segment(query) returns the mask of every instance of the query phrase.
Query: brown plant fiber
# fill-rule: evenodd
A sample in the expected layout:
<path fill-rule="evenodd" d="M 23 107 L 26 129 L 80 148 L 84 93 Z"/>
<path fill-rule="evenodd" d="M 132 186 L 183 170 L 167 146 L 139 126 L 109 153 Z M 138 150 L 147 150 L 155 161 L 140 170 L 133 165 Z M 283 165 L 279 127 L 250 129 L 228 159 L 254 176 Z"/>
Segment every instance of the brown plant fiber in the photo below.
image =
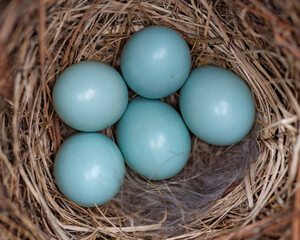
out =
<path fill-rule="evenodd" d="M 300 4 L 299 0 L 187 0 L 148 1 L 60 0 L 13 0 L 0 2 L 0 239 L 183 239 L 300 239 L 300 190 L 298 185 L 300 164 Z M 124 44 L 132 34 L 146 26 L 163 25 L 174 29 L 182 35 L 190 46 L 193 68 L 203 65 L 216 65 L 231 70 L 246 81 L 254 97 L 256 106 L 255 126 L 247 138 L 235 145 L 227 147 L 216 147 L 207 144 L 192 136 L 192 151 L 188 164 L 180 174 L 166 181 L 146 181 L 135 174 L 129 169 L 123 186 L 117 197 L 103 206 L 92 208 L 82 208 L 68 201 L 57 188 L 53 174 L 53 168 L 55 155 L 62 142 L 75 131 L 60 121 L 53 108 L 51 92 L 56 79 L 67 66 L 80 61 L 94 60 L 106 63 L 120 70 L 120 57 Z M 162 99 L 178 109 L 179 94 Z M 114 126 L 102 132 L 114 139 L 115 130 Z"/>

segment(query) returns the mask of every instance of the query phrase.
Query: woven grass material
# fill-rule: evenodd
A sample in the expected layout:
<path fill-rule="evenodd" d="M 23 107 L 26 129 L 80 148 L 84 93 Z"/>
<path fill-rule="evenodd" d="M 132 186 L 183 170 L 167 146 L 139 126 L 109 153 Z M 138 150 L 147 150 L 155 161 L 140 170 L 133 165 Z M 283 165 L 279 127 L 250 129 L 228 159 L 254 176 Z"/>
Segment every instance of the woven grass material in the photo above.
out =
<path fill-rule="evenodd" d="M 123 221 L 126 216 L 117 215 L 120 209 L 112 203 L 98 208 L 81 208 L 66 200 L 58 190 L 53 177 L 54 156 L 62 142 L 75 131 L 60 122 L 51 104 L 51 90 L 58 75 L 70 64 L 84 60 L 95 60 L 107 63 L 119 70 L 120 54 L 127 39 L 137 30 L 150 25 L 164 25 L 177 30 L 186 40 L 191 48 L 193 67 L 210 64 L 227 68 L 239 75 L 247 82 L 255 98 L 257 113 L 256 124 L 261 126 L 256 139 L 261 152 L 241 182 L 231 186 L 222 197 L 213 204 L 204 219 L 200 219 L 183 233 L 170 235 L 169 239 L 192 239 L 196 238 L 239 239 L 243 238 L 260 239 L 289 238 L 292 234 L 295 240 L 300 238 L 300 220 L 299 216 L 300 193 L 295 184 L 300 152 L 299 120 L 300 116 L 300 2 L 295 0 L 275 1 L 270 0 L 186 1 L 83 1 L 65 1 L 61 0 L 29 1 L 13 0 L 8 3 L 0 2 L 0 29 L 0 226 L 0 239 L 73 239 L 150 238 L 164 238 L 158 231 L 162 224 L 137 225 Z M 178 93 L 164 100 L 178 108 Z M 196 145 L 194 137 L 193 154 L 201 152 L 201 145 Z M 115 128 L 104 131 L 108 136 L 113 136 Z"/>

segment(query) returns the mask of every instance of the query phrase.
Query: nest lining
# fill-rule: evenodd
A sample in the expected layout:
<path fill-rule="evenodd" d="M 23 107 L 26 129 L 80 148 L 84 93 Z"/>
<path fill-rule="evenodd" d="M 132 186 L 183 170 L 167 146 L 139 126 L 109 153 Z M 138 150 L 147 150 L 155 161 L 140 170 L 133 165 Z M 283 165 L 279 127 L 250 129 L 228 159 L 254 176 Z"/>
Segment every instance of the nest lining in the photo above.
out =
<path fill-rule="evenodd" d="M 300 149 L 299 126 L 300 59 L 299 42 L 300 8 L 297 1 L 220 1 L 212 2 L 202 1 L 66 1 L 20 1 L 14 0 L 9 3 L 2 3 L 0 42 L 1 59 L 0 74 L 0 170 L 0 239 L 48 239 L 52 238 L 65 239 L 158 238 L 183 239 L 199 237 L 205 239 L 216 237 L 228 239 L 251 237 L 268 239 L 277 235 L 290 234 L 290 228 L 279 224 L 280 231 L 264 231 L 264 224 L 258 232 L 254 221 L 262 221 L 269 226 L 277 226 L 279 221 L 289 219 L 296 212 L 292 209 L 295 190 L 295 182 Z M 53 166 L 54 156 L 61 143 L 75 132 L 60 121 L 54 112 L 51 101 L 51 90 L 56 78 L 65 68 L 73 63 L 85 60 L 103 61 L 119 70 L 120 54 L 126 41 L 134 32 L 148 25 L 163 25 L 175 29 L 185 38 L 191 49 L 193 67 L 210 64 L 220 66 L 235 72 L 247 82 L 255 98 L 257 114 L 256 123 L 259 127 L 251 139 L 252 144 L 258 142 L 260 151 L 258 157 L 247 158 L 250 166 L 244 178 L 234 184 L 216 201 L 209 205 L 209 210 L 190 215 L 182 229 L 169 228 L 172 224 L 160 217 L 145 223 L 139 216 L 128 213 L 130 206 L 126 208 L 121 197 L 104 206 L 96 208 L 83 208 L 76 206 L 63 197 L 58 190 L 53 177 Z M 216 149 L 193 138 L 193 151 L 190 157 L 209 159 L 219 150 L 223 155 L 224 149 Z M 178 93 L 163 100 L 178 109 Z M 102 132 L 113 138 L 116 128 L 112 127 Z"/>

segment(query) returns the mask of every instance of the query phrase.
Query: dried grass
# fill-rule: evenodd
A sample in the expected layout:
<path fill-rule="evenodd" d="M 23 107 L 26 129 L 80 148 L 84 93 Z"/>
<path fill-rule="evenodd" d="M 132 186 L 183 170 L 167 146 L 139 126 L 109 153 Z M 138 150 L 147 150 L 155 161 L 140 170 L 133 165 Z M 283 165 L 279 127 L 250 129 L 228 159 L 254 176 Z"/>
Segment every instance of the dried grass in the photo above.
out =
<path fill-rule="evenodd" d="M 142 1 L 113 1 L 61 0 L 27 1 L 13 0 L 0 3 L 0 78 L 0 239 L 73 239 L 150 238 L 161 227 L 160 223 L 148 225 L 125 225 L 112 204 L 96 208 L 81 208 L 67 201 L 58 190 L 53 179 L 53 166 L 54 156 L 62 141 L 74 132 L 60 121 L 54 112 L 51 101 L 51 90 L 58 75 L 67 65 L 87 59 L 105 62 L 119 69 L 120 53 L 125 42 L 131 34 L 145 26 L 157 24 L 171 27 L 180 32 L 191 47 L 193 66 L 212 64 L 230 69 L 246 80 L 255 97 L 257 113 L 256 123 L 262 127 L 257 138 L 260 148 L 260 154 L 256 162 L 251 164 L 249 171 L 242 182 L 231 187 L 223 197 L 216 201 L 204 219 L 198 221 L 197 227 L 168 239 L 245 239 L 289 239 L 292 235 L 295 240 L 300 239 L 300 192 L 296 182 L 299 166 L 300 144 L 299 125 L 300 113 L 300 3 L 296 0 L 273 0 L 193 1 L 160 1 L 156 0 Z M 165 99 L 176 107 L 178 102 L 178 94 Z M 113 137 L 114 128 L 103 131 Z M 151 238 L 164 238 L 157 234 Z"/>

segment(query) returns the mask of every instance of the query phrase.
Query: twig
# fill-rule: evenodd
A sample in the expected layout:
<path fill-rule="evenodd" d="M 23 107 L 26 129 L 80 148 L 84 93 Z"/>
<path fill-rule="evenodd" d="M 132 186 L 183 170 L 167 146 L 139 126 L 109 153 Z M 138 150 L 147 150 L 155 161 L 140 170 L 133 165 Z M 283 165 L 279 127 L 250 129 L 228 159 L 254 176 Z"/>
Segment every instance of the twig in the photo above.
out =
<path fill-rule="evenodd" d="M 300 160 L 298 163 L 298 170 L 296 186 L 296 191 L 295 195 L 294 208 L 298 210 L 300 209 L 300 185 L 299 187 L 300 181 Z M 295 216 L 293 220 L 292 231 L 293 240 L 299 240 L 300 238 L 300 216 L 299 214 Z M 300 147 L 300 142 L 299 140 L 296 146 L 295 145 L 295 150 L 298 149 L 299 151 Z M 297 151 L 294 152 L 297 153 Z"/>
<path fill-rule="evenodd" d="M 291 208 L 289 208 L 275 215 L 264 218 L 264 219 L 249 225 L 244 226 L 237 230 L 232 233 L 227 234 L 213 239 L 216 240 L 235 240 L 248 238 L 257 235 L 258 233 L 263 234 L 261 233 L 266 234 L 272 232 L 276 229 L 283 227 L 290 223 L 293 219 L 294 217 L 300 213 L 300 210 L 294 210 Z"/>
<path fill-rule="evenodd" d="M 46 19 L 46 11 L 45 0 L 40 0 L 39 3 L 39 54 L 41 66 L 41 77 L 43 88 L 44 107 L 44 111 L 46 115 L 47 122 L 47 126 L 49 129 L 49 133 L 51 138 L 53 139 L 52 129 L 50 125 L 50 120 L 48 112 L 47 95 L 47 84 L 45 76 L 45 51 L 46 47 L 45 36 L 46 29 L 45 31 Z"/>
<path fill-rule="evenodd" d="M 66 63 L 71 50 L 72 46 L 75 41 L 80 29 L 92 11 L 93 10 L 95 9 L 95 5 L 92 5 L 84 14 L 81 19 L 76 28 L 72 36 L 68 46 L 64 55 L 64 57 L 62 61 L 62 65 L 63 67 Z"/>
<path fill-rule="evenodd" d="M 214 19 L 219 27 L 221 34 L 222 32 L 222 37 L 223 37 L 225 42 L 228 43 L 230 40 L 223 25 L 219 19 L 214 12 L 215 11 L 210 11 L 211 7 L 206 0 L 201 0 L 201 2 L 210 14 Z"/>
<path fill-rule="evenodd" d="M 274 38 L 277 43 L 282 46 L 288 49 L 296 58 L 300 59 L 300 49 L 296 46 L 289 42 L 288 41 L 287 37 L 282 35 L 282 33 L 284 34 L 288 32 L 294 32 L 298 34 L 299 36 L 300 32 L 300 28 L 297 26 L 291 26 L 291 24 L 284 22 L 281 20 L 260 2 L 256 0 L 250 0 L 255 6 L 255 7 L 260 9 L 260 10 L 253 8 L 252 8 L 245 4 L 240 1 L 234 1 L 234 5 L 235 4 L 242 7 L 247 9 L 250 12 L 265 19 L 266 20 L 273 23 L 276 27 L 274 30 Z"/>
<path fill-rule="evenodd" d="M 6 13 L 3 13 L 7 16 L 4 20 L 0 28 L 0 63 L 1 61 L 0 68 L 0 96 L 2 95 L 7 98 L 11 100 L 12 99 L 11 92 L 11 86 L 12 82 L 9 79 L 10 64 L 8 64 L 7 47 L 7 43 L 9 40 L 13 31 L 15 25 L 18 19 L 18 13 L 20 9 L 21 5 L 20 3 L 16 1 L 12 1 L 8 6 L 6 9 Z"/>

